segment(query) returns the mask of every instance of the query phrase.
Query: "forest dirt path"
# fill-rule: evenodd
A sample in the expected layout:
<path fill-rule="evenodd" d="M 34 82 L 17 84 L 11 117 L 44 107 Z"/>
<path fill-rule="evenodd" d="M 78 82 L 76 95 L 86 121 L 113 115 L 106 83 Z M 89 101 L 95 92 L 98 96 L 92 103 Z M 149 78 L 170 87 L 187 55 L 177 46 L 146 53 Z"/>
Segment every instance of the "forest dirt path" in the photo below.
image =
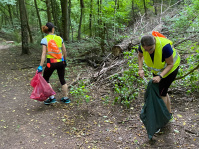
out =
<path fill-rule="evenodd" d="M 199 97 L 188 97 L 181 92 L 180 94 L 173 92 L 171 97 L 174 114 L 176 121 L 175 123 L 169 123 L 160 133 L 155 135 L 153 141 L 148 140 L 145 128 L 139 118 L 140 111 L 143 103 L 143 98 L 134 101 L 132 108 L 127 110 L 119 105 L 108 105 L 103 103 L 100 99 L 100 93 L 97 93 L 96 99 L 87 105 L 78 106 L 73 100 L 70 104 L 57 103 L 53 105 L 47 106 L 41 102 L 37 102 L 29 98 L 32 91 L 30 85 L 30 81 L 34 75 L 40 58 L 40 53 L 35 52 L 30 56 L 20 56 L 21 51 L 21 47 L 13 47 L 11 48 L 0 48 L 0 80 L 1 84 L 0 89 L 0 149 L 76 149 L 80 148 L 85 149 L 89 148 L 96 149 L 124 149 L 147 148 L 199 148 Z M 61 97 L 59 90 L 55 88 L 57 98 Z M 3 43 L 0 44 L 3 47 Z"/>

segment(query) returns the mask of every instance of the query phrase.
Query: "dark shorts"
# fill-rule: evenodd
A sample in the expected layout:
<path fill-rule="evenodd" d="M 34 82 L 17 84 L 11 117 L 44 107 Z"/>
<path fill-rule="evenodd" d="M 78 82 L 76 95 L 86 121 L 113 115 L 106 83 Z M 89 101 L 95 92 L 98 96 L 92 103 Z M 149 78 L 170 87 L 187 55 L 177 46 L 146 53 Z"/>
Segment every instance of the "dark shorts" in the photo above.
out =
<path fill-rule="evenodd" d="M 45 80 L 49 83 L 49 80 L 55 69 L 56 71 L 57 69 L 57 72 L 60 82 L 62 85 L 66 84 L 66 82 L 64 78 L 65 72 L 65 64 L 62 62 L 58 62 L 56 63 L 50 63 L 50 68 L 46 67 L 45 67 L 43 76 Z"/>
<path fill-rule="evenodd" d="M 162 78 L 159 84 L 159 90 L 160 96 L 166 96 L 168 91 L 168 89 L 172 83 L 175 79 L 177 75 L 179 67 L 177 67 L 174 71 L 165 78 Z"/>

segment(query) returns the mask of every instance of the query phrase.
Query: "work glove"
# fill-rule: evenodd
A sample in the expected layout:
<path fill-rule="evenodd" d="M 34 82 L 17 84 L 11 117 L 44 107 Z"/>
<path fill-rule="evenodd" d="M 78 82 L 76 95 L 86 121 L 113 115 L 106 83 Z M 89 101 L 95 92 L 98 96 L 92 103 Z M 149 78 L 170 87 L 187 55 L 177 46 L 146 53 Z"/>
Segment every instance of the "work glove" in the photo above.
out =
<path fill-rule="evenodd" d="M 43 68 L 42 70 L 42 66 L 39 66 L 37 69 L 38 72 L 42 72 Z"/>
<path fill-rule="evenodd" d="M 67 61 L 65 59 L 64 62 L 63 61 L 65 68 L 67 65 Z"/>

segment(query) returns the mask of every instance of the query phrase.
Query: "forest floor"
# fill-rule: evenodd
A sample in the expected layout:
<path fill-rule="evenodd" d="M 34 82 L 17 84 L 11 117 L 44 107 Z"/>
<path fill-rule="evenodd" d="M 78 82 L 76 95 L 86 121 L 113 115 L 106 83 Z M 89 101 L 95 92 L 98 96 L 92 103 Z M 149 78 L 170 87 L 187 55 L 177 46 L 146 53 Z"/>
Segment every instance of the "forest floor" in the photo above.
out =
<path fill-rule="evenodd" d="M 21 52 L 21 46 L 7 46 L 5 41 L 1 39 L 0 44 L 0 80 L 1 84 L 0 89 L 0 139 L 0 148 L 3 149 L 125 149 L 148 148 L 163 148 L 199 149 L 199 97 L 198 93 L 191 96 L 186 95 L 183 89 L 179 90 L 173 88 L 170 92 L 172 107 L 175 119 L 175 123 L 168 123 L 159 133 L 154 135 L 153 140 L 149 141 L 145 128 L 139 117 L 143 103 L 143 93 L 141 93 L 139 98 L 133 101 L 129 110 L 120 105 L 112 105 L 112 102 L 105 102 L 101 99 L 106 94 L 111 95 L 110 91 L 101 89 L 92 91 L 96 98 L 87 104 L 86 103 L 78 104 L 74 101 L 72 96 L 70 96 L 72 102 L 69 104 L 64 104 L 59 102 L 52 105 L 47 106 L 42 102 L 37 101 L 30 99 L 30 95 L 33 89 L 29 84 L 35 73 L 40 61 L 40 50 L 31 49 L 32 54 L 30 56 L 26 55 L 20 56 Z M 90 74 L 94 73 L 93 69 L 83 64 L 75 64 L 69 63 L 66 73 L 67 84 L 69 84 L 76 78 L 81 65 L 81 75 L 86 77 Z M 57 99 L 61 98 L 60 86 L 58 79 L 53 79 L 54 83 L 52 85 L 57 94 L 56 95 Z M 76 69 L 76 71 L 71 71 Z"/>

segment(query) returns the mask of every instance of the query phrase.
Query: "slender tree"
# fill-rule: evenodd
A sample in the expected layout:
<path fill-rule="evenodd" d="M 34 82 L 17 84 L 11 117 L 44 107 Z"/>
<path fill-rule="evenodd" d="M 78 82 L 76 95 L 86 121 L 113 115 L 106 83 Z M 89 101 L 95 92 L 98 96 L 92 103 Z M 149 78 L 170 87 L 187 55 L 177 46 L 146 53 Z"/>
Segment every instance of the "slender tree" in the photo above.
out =
<path fill-rule="evenodd" d="M 135 5 L 134 0 L 132 0 L 132 13 L 133 19 L 132 17 L 134 23 L 136 21 L 135 14 Z"/>
<path fill-rule="evenodd" d="M 69 42 L 69 19 L 68 15 L 69 17 L 68 12 L 68 0 L 61 0 L 62 15 L 62 19 L 63 33 L 63 39 L 67 42 Z"/>
<path fill-rule="evenodd" d="M 6 5 L 8 6 L 9 15 L 10 21 L 13 27 L 13 25 L 12 12 L 11 9 L 12 11 L 12 6 L 10 4 Z"/>
<path fill-rule="evenodd" d="M 157 5 L 156 1 L 158 0 L 153 0 L 153 6 L 155 11 L 155 15 L 157 15 Z"/>
<path fill-rule="evenodd" d="M 81 11 L 79 23 L 78 34 L 78 40 L 81 40 L 81 29 L 83 16 L 84 10 L 83 12 L 84 6 L 84 1 L 82 0 L 80 0 L 80 5 Z"/>
<path fill-rule="evenodd" d="M 70 36 L 70 28 L 71 30 L 71 34 L 72 32 L 71 38 L 72 36 L 72 42 L 73 40 L 73 29 L 71 21 L 71 9 L 72 5 L 71 0 L 69 0 L 69 6 L 68 10 L 69 20 L 69 28 L 68 26 L 69 34 Z"/>
<path fill-rule="evenodd" d="M 117 2 L 119 1 L 115 0 L 115 4 L 114 13 L 114 22 L 113 20 L 114 26 L 113 24 L 114 28 L 114 36 L 115 38 L 116 30 L 116 26 L 115 25 L 116 21 L 115 18 L 116 20 L 117 7 Z"/>
<path fill-rule="evenodd" d="M 51 8 L 50 10 L 51 5 L 50 4 L 50 0 L 46 0 L 46 1 L 47 12 L 48 22 L 52 22 L 51 13 Z"/>
<path fill-rule="evenodd" d="M 144 7 L 145 13 L 146 18 L 147 16 L 147 9 L 145 0 L 143 0 Z"/>
<path fill-rule="evenodd" d="M 100 28 L 99 31 L 99 36 L 101 39 L 100 46 L 101 44 L 102 53 L 104 54 L 105 53 L 105 49 L 104 44 L 105 46 L 105 40 L 104 42 L 105 38 L 105 33 L 104 35 L 105 29 L 105 22 L 103 25 L 102 16 L 102 0 L 98 0 L 98 13 L 99 17 L 98 24 Z"/>
<path fill-rule="evenodd" d="M 26 5 L 24 5 L 24 9 L 26 18 L 27 23 L 26 21 L 28 29 L 28 31 L 31 44 L 32 42 L 33 44 L 33 39 L 32 34 L 29 23 L 28 18 L 27 10 L 26 9 Z"/>
<path fill-rule="evenodd" d="M 57 27 L 57 31 L 58 31 L 60 36 L 63 37 L 62 25 L 62 21 L 60 16 L 61 12 L 61 10 L 60 6 L 59 1 L 51 0 L 51 6 L 52 10 L 51 8 L 52 12 L 53 22 L 56 27 Z"/>
<path fill-rule="evenodd" d="M 93 0 L 90 0 L 90 8 L 89 21 L 89 27 L 90 35 L 88 36 L 92 37 L 92 20 L 93 6 Z"/>
<path fill-rule="evenodd" d="M 7 24 L 7 20 L 9 20 L 9 16 L 8 16 L 4 7 L 0 6 L 0 10 L 3 15 L 2 16 L 2 24 L 1 22 L 2 26 L 4 23 L 6 25 Z"/>
<path fill-rule="evenodd" d="M 37 4 L 37 0 L 34 0 L 34 2 L 36 10 L 39 23 L 40 31 L 41 31 L 41 35 L 43 35 L 42 30 L 41 18 L 39 12 Z"/>
<path fill-rule="evenodd" d="M 26 12 L 24 0 L 18 0 L 19 4 L 20 18 L 21 22 L 21 26 L 22 42 L 22 56 L 23 54 L 27 54 L 31 53 L 29 51 L 28 36 L 28 28 L 27 21 Z"/>

